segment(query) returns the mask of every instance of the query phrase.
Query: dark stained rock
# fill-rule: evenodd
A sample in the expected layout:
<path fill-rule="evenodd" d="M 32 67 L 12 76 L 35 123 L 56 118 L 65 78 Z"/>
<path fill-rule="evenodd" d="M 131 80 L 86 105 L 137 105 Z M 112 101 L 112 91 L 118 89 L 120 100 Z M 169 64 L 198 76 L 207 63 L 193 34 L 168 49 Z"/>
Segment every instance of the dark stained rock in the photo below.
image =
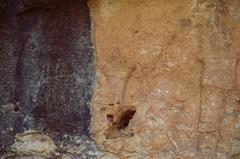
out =
<path fill-rule="evenodd" d="M 7 150 L 13 142 L 15 134 L 30 130 L 34 130 L 44 132 L 57 139 L 61 139 L 61 136 L 80 134 L 89 136 L 90 113 L 89 106 L 95 77 L 93 47 L 90 34 L 91 26 L 89 11 L 86 0 L 38 0 L 34 1 L 30 0 L 4 0 L 0 5 L 0 90 L 0 148 L 1 153 Z"/>
<path fill-rule="evenodd" d="M 47 3 L 53 1 L 57 1 L 55 0 L 1 0 L 0 3 L 0 13 L 4 14 L 13 15 L 20 14 L 25 11 L 31 9 L 40 8 L 46 6 Z"/>

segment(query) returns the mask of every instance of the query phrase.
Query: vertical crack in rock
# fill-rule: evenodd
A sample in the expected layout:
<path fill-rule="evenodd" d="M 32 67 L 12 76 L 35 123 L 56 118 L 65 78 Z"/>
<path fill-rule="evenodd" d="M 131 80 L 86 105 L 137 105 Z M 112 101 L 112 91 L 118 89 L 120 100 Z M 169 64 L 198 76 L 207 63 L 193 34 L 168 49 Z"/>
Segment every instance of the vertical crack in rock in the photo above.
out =
<path fill-rule="evenodd" d="M 57 147 L 56 150 L 72 154 L 81 158 L 81 155 L 87 155 L 82 151 L 97 151 L 96 147 L 89 137 L 90 111 L 89 104 L 91 99 L 95 77 L 93 47 L 91 39 L 91 23 L 89 9 L 86 0 L 57 1 L 39 0 L 35 1 L 27 0 L 22 1 L 18 0 L 6 0 L 1 3 L 0 28 L 1 37 L 0 38 L 0 145 L 0 155 L 4 156 L 14 142 L 16 155 L 31 155 L 31 145 L 47 138 L 43 135 L 48 135 Z M 43 148 L 43 150 L 33 150 L 38 147 L 33 147 L 32 153 L 38 152 L 38 155 L 44 154 L 44 146 L 54 144 L 46 142 L 41 144 L 39 149 Z M 79 149 L 79 152 L 69 152 L 82 146 L 85 145 L 84 149 Z M 41 135 L 36 136 L 31 134 L 36 132 Z M 87 156 L 94 158 L 94 154 Z M 19 134 L 16 140 L 15 134 Z M 28 142 L 29 145 L 25 145 L 24 142 Z M 20 134 L 30 134 L 22 136 Z M 24 151 L 24 145 L 27 147 Z"/>

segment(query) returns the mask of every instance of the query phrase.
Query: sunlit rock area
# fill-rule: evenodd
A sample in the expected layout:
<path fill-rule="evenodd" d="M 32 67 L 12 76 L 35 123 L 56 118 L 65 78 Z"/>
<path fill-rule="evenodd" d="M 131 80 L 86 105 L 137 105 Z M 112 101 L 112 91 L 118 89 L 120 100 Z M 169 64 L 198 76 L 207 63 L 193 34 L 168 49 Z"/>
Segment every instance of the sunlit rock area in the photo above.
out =
<path fill-rule="evenodd" d="M 240 37 L 240 0 L 234 0 L 0 0 L 0 159 L 7 159 L 240 159 L 240 154 Z"/>

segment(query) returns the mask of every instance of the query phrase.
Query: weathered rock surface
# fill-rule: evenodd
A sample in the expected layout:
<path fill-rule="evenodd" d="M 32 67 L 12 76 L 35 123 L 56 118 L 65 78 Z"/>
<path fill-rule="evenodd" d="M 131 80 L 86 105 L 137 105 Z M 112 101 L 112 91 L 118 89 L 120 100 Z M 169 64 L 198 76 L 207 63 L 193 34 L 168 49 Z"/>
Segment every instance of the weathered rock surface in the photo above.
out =
<path fill-rule="evenodd" d="M 66 159 L 92 159 L 96 158 L 105 159 L 213 159 L 240 159 L 240 67 L 239 63 L 240 29 L 240 0 L 234 0 L 118 0 L 89 0 L 93 26 L 92 35 L 94 42 L 96 61 L 96 85 L 91 103 L 91 117 L 90 113 L 90 101 L 92 96 L 95 77 L 93 45 L 91 38 L 90 12 L 86 1 L 82 0 L 1 0 L 0 6 L 0 159 L 45 159 L 49 158 Z M 99 146 L 105 153 L 101 152 L 92 139 L 91 134 Z M 89 131 L 90 119 L 91 118 L 91 131 Z"/>
<path fill-rule="evenodd" d="M 235 159 L 240 158 L 240 98 L 239 94 L 240 70 L 239 60 L 240 32 L 240 0 L 168 0 L 123 0 L 119 1 L 111 0 L 91 0 L 90 7 L 92 11 L 94 28 L 93 33 L 96 55 L 97 76 L 95 92 L 92 101 L 92 115 L 91 128 L 94 138 L 102 149 L 113 154 L 120 159 L 130 158 L 135 159 L 166 159 L 170 158 L 187 159 Z"/>
<path fill-rule="evenodd" d="M 0 158 L 64 158 L 96 158 L 100 153 L 95 144 L 90 137 L 89 131 L 90 119 L 90 112 L 89 105 L 92 94 L 93 85 L 95 78 L 93 48 L 91 38 L 91 23 L 89 9 L 86 1 L 80 0 L 5 0 L 0 3 L 1 8 L 0 23 L 0 131 Z"/>

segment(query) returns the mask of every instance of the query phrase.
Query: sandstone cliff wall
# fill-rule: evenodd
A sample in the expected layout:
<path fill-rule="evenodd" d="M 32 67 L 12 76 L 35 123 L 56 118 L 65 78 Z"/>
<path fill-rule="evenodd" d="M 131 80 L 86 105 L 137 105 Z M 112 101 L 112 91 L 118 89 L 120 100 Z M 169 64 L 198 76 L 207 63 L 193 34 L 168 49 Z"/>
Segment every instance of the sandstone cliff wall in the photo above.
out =
<path fill-rule="evenodd" d="M 7 0 L 2 0 L 0 4 L 0 159 L 137 159 L 240 159 L 240 66 L 239 62 L 240 52 L 240 0 L 88 0 Z"/>
<path fill-rule="evenodd" d="M 96 76 L 96 86 L 92 103 L 92 116 L 91 127 L 94 138 L 103 150 L 114 154 L 118 158 L 134 158 L 143 159 L 150 158 L 157 159 L 180 158 L 184 159 L 191 158 L 206 158 L 213 159 L 240 158 L 240 136 L 239 72 L 240 20 L 240 1 L 236 0 L 176 0 L 172 1 L 160 0 L 124 0 L 120 1 L 108 0 L 91 0 L 90 4 L 93 21 L 93 37 L 95 46 L 96 64 L 97 71 Z"/>

